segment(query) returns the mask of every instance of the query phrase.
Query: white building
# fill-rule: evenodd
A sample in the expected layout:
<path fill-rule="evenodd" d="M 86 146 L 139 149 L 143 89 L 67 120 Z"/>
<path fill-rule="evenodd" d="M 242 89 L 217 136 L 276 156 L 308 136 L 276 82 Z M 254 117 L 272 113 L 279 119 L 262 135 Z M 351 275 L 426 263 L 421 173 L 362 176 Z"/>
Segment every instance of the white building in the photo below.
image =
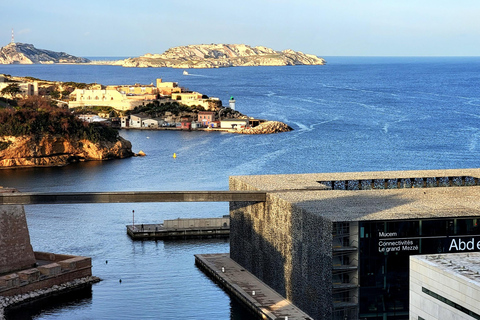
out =
<path fill-rule="evenodd" d="M 115 108 L 115 109 L 124 111 L 133 109 L 137 106 L 143 105 L 151 100 L 142 100 L 137 97 L 133 97 L 129 98 L 125 93 L 120 92 L 116 90 L 107 90 L 99 89 L 95 90 L 83 89 L 75 89 L 70 95 L 71 100 L 69 104 L 70 108 L 75 108 L 89 106 L 106 106 Z"/>
<path fill-rule="evenodd" d="M 409 319 L 413 320 L 426 319 L 452 319 L 461 320 L 480 319 L 480 252 L 475 252 L 410 256 L 410 296 L 409 300 L 410 310 Z M 469 237 L 467 238 L 457 238 L 453 243 L 459 248 L 463 246 L 465 251 L 472 250 L 480 245 L 479 237 Z"/>
<path fill-rule="evenodd" d="M 247 127 L 249 124 L 249 119 L 224 119 L 220 121 L 220 128 L 225 129 L 239 129 Z"/>
<path fill-rule="evenodd" d="M 77 117 L 82 120 L 90 123 L 97 122 L 103 122 L 107 120 L 107 119 L 101 117 L 97 115 L 94 115 L 87 114 L 83 115 L 78 115 Z"/>

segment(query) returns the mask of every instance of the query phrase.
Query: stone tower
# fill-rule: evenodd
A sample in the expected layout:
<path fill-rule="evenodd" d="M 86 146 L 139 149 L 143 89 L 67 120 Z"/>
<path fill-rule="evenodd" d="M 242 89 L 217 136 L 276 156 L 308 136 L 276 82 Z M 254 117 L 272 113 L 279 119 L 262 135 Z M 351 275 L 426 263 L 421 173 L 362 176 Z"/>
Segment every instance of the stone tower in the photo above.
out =
<path fill-rule="evenodd" d="M 0 205 L 0 274 L 28 268 L 35 266 L 36 261 L 30 241 L 29 233 L 24 209 L 22 205 Z M 12 189 L 4 189 L 0 187 L 0 193 L 11 192 L 15 191 Z"/>

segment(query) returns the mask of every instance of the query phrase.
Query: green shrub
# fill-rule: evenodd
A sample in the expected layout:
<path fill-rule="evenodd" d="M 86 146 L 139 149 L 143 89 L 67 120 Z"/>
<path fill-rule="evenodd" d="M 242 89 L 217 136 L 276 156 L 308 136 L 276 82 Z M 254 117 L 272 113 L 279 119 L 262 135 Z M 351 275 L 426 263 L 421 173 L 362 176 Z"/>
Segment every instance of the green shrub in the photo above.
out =
<path fill-rule="evenodd" d="M 0 136 L 12 136 L 33 135 L 39 138 L 44 134 L 61 135 L 74 139 L 86 139 L 96 143 L 103 140 L 115 142 L 119 135 L 117 130 L 98 123 L 87 123 L 77 118 L 66 109 L 51 106 L 49 101 L 36 95 L 20 101 L 18 107 L 14 109 L 10 108 L 0 109 Z"/>

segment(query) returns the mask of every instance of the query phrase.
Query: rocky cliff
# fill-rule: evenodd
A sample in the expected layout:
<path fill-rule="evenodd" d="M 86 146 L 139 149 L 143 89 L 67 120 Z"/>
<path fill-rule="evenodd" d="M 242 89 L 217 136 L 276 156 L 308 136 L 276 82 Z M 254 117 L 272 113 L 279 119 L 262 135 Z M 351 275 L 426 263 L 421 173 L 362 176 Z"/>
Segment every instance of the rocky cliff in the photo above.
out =
<path fill-rule="evenodd" d="M 87 59 L 70 55 L 64 52 L 57 52 L 35 48 L 32 44 L 16 43 L 11 43 L 0 49 L 0 64 L 42 64 L 65 63 L 86 63 L 91 62 Z"/>
<path fill-rule="evenodd" d="M 265 47 L 260 46 L 254 47 L 242 44 L 212 44 L 210 45 L 192 45 L 176 47 L 169 49 L 162 54 L 149 54 L 139 57 L 113 62 L 113 64 L 128 67 L 167 67 L 187 69 L 188 68 L 211 68 L 241 66 L 275 66 L 298 65 L 322 65 L 326 63 L 324 59 L 313 55 L 291 50 L 278 51 Z"/>
<path fill-rule="evenodd" d="M 131 143 L 120 137 L 115 142 L 102 141 L 98 143 L 93 143 L 88 140 L 70 140 L 61 136 L 44 135 L 37 139 L 33 136 L 18 136 L 20 137 L 8 136 L 0 137 L 0 168 L 5 167 L 28 167 L 61 166 L 66 165 L 72 162 L 87 160 L 104 160 L 129 157 L 134 155 L 131 150 Z"/>

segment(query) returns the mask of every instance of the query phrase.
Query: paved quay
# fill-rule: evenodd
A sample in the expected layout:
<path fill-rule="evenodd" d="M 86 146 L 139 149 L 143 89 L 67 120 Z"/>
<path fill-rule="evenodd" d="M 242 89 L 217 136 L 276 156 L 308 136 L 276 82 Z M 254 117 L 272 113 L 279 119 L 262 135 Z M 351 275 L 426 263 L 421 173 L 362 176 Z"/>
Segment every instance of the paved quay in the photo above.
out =
<path fill-rule="evenodd" d="M 312 320 L 312 318 L 289 301 L 280 295 L 230 258 L 229 253 L 224 254 L 199 254 L 195 255 L 195 264 L 203 271 L 212 278 L 230 294 L 232 294 L 249 306 L 253 312 L 263 319 L 282 320 Z"/>

